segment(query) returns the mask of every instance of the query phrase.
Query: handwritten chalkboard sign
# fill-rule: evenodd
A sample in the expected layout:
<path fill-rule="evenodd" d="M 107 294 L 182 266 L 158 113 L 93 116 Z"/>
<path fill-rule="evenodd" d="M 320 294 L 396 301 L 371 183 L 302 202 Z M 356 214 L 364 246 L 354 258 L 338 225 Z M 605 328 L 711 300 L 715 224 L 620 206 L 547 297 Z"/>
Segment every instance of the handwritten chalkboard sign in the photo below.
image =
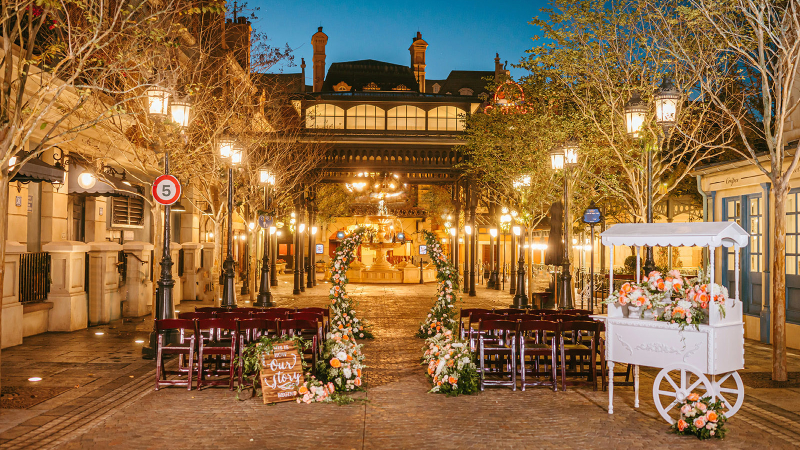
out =
<path fill-rule="evenodd" d="M 274 344 L 272 354 L 262 354 L 260 376 L 264 404 L 288 401 L 294 400 L 297 396 L 297 389 L 304 381 L 302 366 L 302 357 L 295 342 L 287 341 Z"/>

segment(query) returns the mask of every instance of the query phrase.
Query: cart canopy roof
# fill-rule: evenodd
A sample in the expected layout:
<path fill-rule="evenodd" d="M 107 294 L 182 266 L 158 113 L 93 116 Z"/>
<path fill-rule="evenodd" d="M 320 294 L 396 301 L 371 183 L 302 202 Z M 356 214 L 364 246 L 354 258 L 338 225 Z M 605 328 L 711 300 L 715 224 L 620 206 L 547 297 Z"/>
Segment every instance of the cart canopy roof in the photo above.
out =
<path fill-rule="evenodd" d="M 689 223 L 652 223 L 618 224 L 612 226 L 601 234 L 603 245 L 650 246 L 692 246 L 731 247 L 735 245 L 742 247 L 747 246 L 749 239 L 749 234 L 735 222 L 693 222 Z"/>

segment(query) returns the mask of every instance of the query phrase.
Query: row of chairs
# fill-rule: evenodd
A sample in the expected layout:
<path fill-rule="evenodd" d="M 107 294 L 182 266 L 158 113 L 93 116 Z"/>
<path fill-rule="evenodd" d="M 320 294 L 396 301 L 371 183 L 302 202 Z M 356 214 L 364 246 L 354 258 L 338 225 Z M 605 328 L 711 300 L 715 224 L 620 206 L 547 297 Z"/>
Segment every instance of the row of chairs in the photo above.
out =
<path fill-rule="evenodd" d="M 472 308 L 470 309 L 461 309 L 459 315 L 459 335 L 462 340 L 468 338 L 470 343 L 471 349 L 475 351 L 475 342 L 473 335 L 477 328 L 477 324 L 482 320 L 504 320 L 506 319 L 515 321 L 546 320 L 556 321 L 589 320 L 590 311 L 577 309 L 567 310 L 500 309 L 484 309 Z"/>
<path fill-rule="evenodd" d="M 304 358 L 310 362 L 313 372 L 321 347 L 324 319 L 324 313 L 304 311 L 283 311 L 281 316 L 260 311 L 200 311 L 181 313 L 177 319 L 156 320 L 157 339 L 156 360 L 156 391 L 163 385 L 180 385 L 192 389 L 193 375 L 196 371 L 198 389 L 205 385 L 227 385 L 233 390 L 235 377 L 234 362 L 237 356 L 241 358 L 245 347 L 263 336 L 301 336 L 312 343 L 304 353 Z M 164 355 L 179 355 L 178 370 L 167 371 L 164 362 Z M 226 376 L 229 380 L 206 380 L 207 376 Z M 243 370 L 239 365 L 238 376 L 239 385 L 243 382 Z M 185 379 L 167 379 L 167 375 L 186 375 Z M 206 360 L 206 356 L 215 356 L 214 360 Z M 165 340 L 172 333 L 172 338 Z"/>
<path fill-rule="evenodd" d="M 257 318 L 272 320 L 280 320 L 293 319 L 300 320 L 319 321 L 322 325 L 321 331 L 318 335 L 319 342 L 322 343 L 330 328 L 330 310 L 326 308 L 313 307 L 293 309 L 294 308 L 242 308 L 230 309 L 215 307 L 203 307 L 201 308 L 196 308 L 195 312 L 189 312 L 179 313 L 178 318 L 193 319 L 216 318 L 244 319 Z M 320 355 L 322 349 L 320 345 Z"/>
<path fill-rule="evenodd" d="M 517 385 L 517 373 L 521 374 L 521 387 L 523 392 L 527 386 L 551 385 L 557 391 L 557 368 L 560 368 L 562 389 L 566 390 L 566 375 L 585 376 L 597 391 L 598 355 L 602 369 L 603 357 L 600 353 L 600 334 L 603 330 L 601 323 L 584 319 L 558 321 L 548 320 L 513 320 L 513 315 L 503 319 L 490 318 L 479 320 L 477 333 L 480 385 L 481 392 L 486 385 L 511 386 L 514 391 Z M 486 374 L 508 376 L 508 380 L 500 379 L 486 380 Z M 537 380 L 529 381 L 527 375 L 535 376 Z M 547 376 L 549 381 L 538 380 L 541 376 Z"/>

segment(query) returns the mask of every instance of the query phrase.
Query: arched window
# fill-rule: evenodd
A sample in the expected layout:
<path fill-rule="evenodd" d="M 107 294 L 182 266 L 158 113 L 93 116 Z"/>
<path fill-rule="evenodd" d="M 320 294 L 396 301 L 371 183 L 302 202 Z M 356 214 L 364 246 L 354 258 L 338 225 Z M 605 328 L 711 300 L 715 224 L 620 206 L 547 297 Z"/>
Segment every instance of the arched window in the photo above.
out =
<path fill-rule="evenodd" d="M 428 111 L 428 131 L 463 131 L 464 127 L 464 121 L 466 114 L 464 110 L 454 106 L 441 106 Z"/>
<path fill-rule="evenodd" d="M 425 118 L 426 116 L 424 110 L 414 106 L 408 105 L 402 105 L 390 109 L 387 113 L 387 130 L 425 130 Z"/>
<path fill-rule="evenodd" d="M 463 96 L 471 96 L 475 93 L 474 92 L 472 89 L 468 88 L 462 88 L 460 89 L 459 90 L 459 94 Z"/>
<path fill-rule="evenodd" d="M 306 108 L 306 128 L 313 128 L 336 129 L 344 129 L 345 121 L 345 115 L 343 109 L 334 105 L 328 104 L 318 104 Z"/>
<path fill-rule="evenodd" d="M 373 105 L 358 105 L 347 110 L 347 129 L 360 129 L 385 130 L 385 115 L 384 110 Z"/>

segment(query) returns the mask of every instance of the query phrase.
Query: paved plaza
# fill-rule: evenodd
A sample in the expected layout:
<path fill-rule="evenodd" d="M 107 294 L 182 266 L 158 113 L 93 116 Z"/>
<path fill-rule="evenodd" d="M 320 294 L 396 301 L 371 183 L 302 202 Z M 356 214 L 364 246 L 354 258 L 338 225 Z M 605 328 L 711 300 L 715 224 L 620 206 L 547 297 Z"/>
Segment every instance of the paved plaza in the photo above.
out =
<path fill-rule="evenodd" d="M 0 448 L 133 449 L 188 449 L 247 448 L 258 449 L 329 448 L 358 449 L 423 448 L 696 448 L 697 439 L 672 435 L 652 404 L 653 371 L 643 371 L 641 406 L 634 410 L 632 387 L 617 387 L 614 415 L 607 415 L 607 393 L 582 387 L 556 392 L 543 388 L 512 392 L 509 388 L 488 388 L 484 393 L 458 397 L 428 394 L 429 386 L 419 362 L 423 341 L 412 336 L 433 302 L 434 284 L 422 285 L 381 286 L 349 285 L 348 290 L 357 302 L 359 314 L 374 325 L 375 340 L 363 342 L 368 366 L 366 392 L 357 394 L 358 401 L 350 405 L 284 403 L 272 406 L 263 405 L 260 398 L 240 401 L 227 388 L 206 388 L 199 392 L 176 387 L 153 391 L 154 362 L 141 359 L 141 344 L 135 340 L 146 340 L 153 323 L 149 320 L 129 320 L 70 333 L 48 333 L 24 339 L 25 344 L 2 351 L 3 408 L 0 412 Z M 745 377 L 747 397 L 744 406 L 728 423 L 730 432 L 726 440 L 707 442 L 710 448 L 792 448 L 800 446 L 800 387 L 776 388 L 759 378 L 759 372 L 769 372 L 771 349 L 759 343 L 747 342 Z M 325 282 L 295 298 L 291 294 L 290 277 L 283 277 L 276 292 L 276 306 L 323 306 L 329 302 Z M 464 297 L 463 307 L 507 307 L 511 299 L 507 293 L 478 288 L 478 297 Z M 800 365 L 800 356 L 792 352 L 789 362 L 795 384 Z M 188 311 L 201 303 L 184 301 L 177 309 Z M 35 376 L 44 378 L 35 384 L 26 380 Z"/>

